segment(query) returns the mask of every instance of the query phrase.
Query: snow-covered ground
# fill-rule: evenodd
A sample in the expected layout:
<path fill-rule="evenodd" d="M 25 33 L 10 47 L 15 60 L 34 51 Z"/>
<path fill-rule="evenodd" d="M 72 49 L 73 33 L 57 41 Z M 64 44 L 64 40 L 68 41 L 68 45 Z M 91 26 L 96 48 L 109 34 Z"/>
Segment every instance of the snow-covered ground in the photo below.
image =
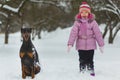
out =
<path fill-rule="evenodd" d="M 96 50 L 95 53 L 94 60 L 96 76 L 94 77 L 89 76 L 87 73 L 83 74 L 80 74 L 78 64 L 79 64 L 78 59 L 78 55 L 77 51 L 73 47 L 70 53 L 67 53 L 67 43 L 71 27 L 67 29 L 63 29 L 65 30 L 58 29 L 55 31 L 50 33 L 44 32 L 42 32 L 42 39 L 38 40 L 39 39 L 34 39 L 36 40 L 32 41 L 36 48 L 39 54 L 39 57 L 41 65 L 42 68 L 41 73 L 37 74 L 34 80 L 120 80 L 120 45 L 119 41 L 120 41 L 119 35 L 116 37 L 114 45 L 109 45 L 106 43 L 105 47 L 104 48 L 104 52 L 102 55 L 99 50 Z M 22 43 L 20 39 L 21 39 L 21 36 L 19 32 L 18 33 L 12 34 L 10 34 L 9 39 L 9 44 L 7 45 L 3 44 L 4 42 L 4 35 L 0 34 L 0 80 L 22 80 L 21 75 L 21 65 L 19 55 L 19 50 Z M 30 78 L 28 78 L 25 80 L 30 80 Z M 108 42 L 106 41 L 105 39 L 105 42 Z"/>

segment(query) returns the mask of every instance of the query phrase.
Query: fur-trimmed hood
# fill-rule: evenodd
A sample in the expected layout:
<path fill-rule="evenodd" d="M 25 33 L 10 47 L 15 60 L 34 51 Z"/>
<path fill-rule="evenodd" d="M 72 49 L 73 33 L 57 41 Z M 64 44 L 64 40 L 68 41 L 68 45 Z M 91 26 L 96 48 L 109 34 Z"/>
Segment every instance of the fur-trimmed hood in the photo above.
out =
<path fill-rule="evenodd" d="M 88 18 L 88 22 L 93 22 L 91 21 L 95 20 L 95 16 L 92 12 L 91 14 L 89 14 Z M 75 16 L 75 20 L 80 21 L 81 23 L 82 18 L 80 14 L 78 14 Z"/>

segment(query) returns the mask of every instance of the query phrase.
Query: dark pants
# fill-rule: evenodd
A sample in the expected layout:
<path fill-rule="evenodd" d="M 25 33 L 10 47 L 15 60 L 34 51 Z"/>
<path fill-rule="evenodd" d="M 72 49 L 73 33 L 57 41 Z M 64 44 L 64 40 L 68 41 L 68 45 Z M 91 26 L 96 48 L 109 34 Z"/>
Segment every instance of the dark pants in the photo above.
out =
<path fill-rule="evenodd" d="M 79 63 L 80 71 L 87 69 L 86 68 L 89 70 L 94 70 L 94 64 L 93 60 L 94 54 L 94 50 L 78 50 L 79 54 L 79 59 L 80 65 Z"/>

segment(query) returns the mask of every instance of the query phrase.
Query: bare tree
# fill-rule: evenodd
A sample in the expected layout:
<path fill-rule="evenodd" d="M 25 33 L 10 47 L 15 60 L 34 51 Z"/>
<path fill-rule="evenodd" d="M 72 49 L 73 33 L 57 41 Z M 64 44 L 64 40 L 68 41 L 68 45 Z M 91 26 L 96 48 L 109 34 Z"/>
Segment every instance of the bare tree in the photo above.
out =
<path fill-rule="evenodd" d="M 89 0 L 93 3 L 91 4 L 94 10 L 97 14 L 98 15 L 100 16 L 97 18 L 100 23 L 106 24 L 106 26 L 104 30 L 103 37 L 105 38 L 106 35 L 109 30 L 109 36 L 108 41 L 109 43 L 113 43 L 114 40 L 117 34 L 120 29 L 119 27 L 120 25 L 119 26 L 120 20 L 120 6 L 119 5 L 120 1 L 118 0 L 95 0 L 97 1 L 93 0 Z M 116 31 L 113 31 L 114 30 Z"/>
<path fill-rule="evenodd" d="M 0 7 L 0 13 L 4 14 L 5 17 L 6 17 L 6 24 L 5 24 L 5 42 L 3 43 L 8 44 L 9 30 L 10 30 L 10 19 L 12 15 L 17 15 L 20 16 L 19 12 L 26 0 L 21 1 L 21 3 L 18 6 L 17 8 L 11 7 L 10 5 L 12 5 L 12 4 L 9 4 L 11 1 L 14 1 L 14 0 L 10 0 L 10 1 L 3 1 L 3 3 L 1 4 L 2 6 Z M 9 4 L 9 5 L 8 5 Z"/>

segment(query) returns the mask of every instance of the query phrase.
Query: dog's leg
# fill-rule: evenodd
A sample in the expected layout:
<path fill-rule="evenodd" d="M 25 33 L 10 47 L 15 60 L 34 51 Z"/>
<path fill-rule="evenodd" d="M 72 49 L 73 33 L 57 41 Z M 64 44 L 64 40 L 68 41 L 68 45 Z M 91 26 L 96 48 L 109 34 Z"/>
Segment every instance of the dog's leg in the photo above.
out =
<path fill-rule="evenodd" d="M 31 76 L 33 80 L 34 76 L 35 78 L 35 73 L 34 66 L 32 66 Z"/>
<path fill-rule="evenodd" d="M 32 53 L 28 53 L 28 56 L 33 59 L 34 58 L 34 54 L 31 52 Z"/>
<path fill-rule="evenodd" d="M 19 53 L 20 58 L 24 58 L 22 57 L 26 54 L 21 52 L 20 51 L 20 55 Z"/>
<path fill-rule="evenodd" d="M 26 77 L 25 71 L 25 67 L 22 63 L 22 78 L 25 79 Z"/>

